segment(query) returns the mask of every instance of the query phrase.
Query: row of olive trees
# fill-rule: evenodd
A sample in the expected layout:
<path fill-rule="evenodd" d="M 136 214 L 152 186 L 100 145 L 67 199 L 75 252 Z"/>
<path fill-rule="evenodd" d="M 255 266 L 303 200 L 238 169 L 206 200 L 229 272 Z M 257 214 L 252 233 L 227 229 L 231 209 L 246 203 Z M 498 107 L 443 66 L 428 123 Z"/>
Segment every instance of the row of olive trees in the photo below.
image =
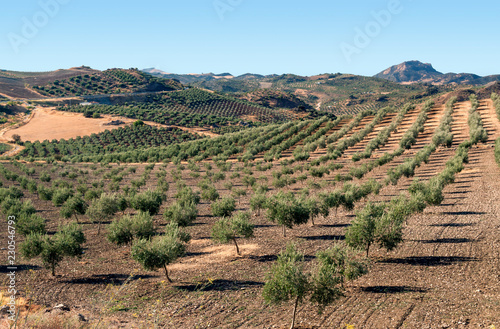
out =
<path fill-rule="evenodd" d="M 469 112 L 469 117 L 468 121 L 469 129 L 470 139 L 473 144 L 476 144 L 480 142 L 486 142 L 488 138 L 488 135 L 486 131 L 483 126 L 481 117 L 477 110 L 479 106 L 479 102 L 476 95 L 471 95 L 470 98 L 471 104 L 471 108 Z"/>
<path fill-rule="evenodd" d="M 377 136 L 369 141 L 365 148 L 363 152 L 358 152 L 352 156 L 352 161 L 356 162 L 362 159 L 366 159 L 371 157 L 373 151 L 381 147 L 386 144 L 392 134 L 402 122 L 407 113 L 415 108 L 415 105 L 407 104 L 399 111 L 396 117 L 392 120 L 391 124 L 379 132 Z"/>
<path fill-rule="evenodd" d="M 493 93 L 491 97 L 493 101 L 497 115 L 497 116 L 500 121 L 500 96 L 497 95 L 499 94 Z M 498 164 L 500 165 L 500 138 L 496 140 L 495 145 L 495 157 Z"/>

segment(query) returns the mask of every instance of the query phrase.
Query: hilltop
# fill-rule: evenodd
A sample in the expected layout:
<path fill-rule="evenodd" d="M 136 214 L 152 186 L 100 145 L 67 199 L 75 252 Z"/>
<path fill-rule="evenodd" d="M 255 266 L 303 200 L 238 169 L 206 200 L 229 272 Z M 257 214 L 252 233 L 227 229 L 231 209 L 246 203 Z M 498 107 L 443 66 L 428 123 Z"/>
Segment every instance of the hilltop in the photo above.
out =
<path fill-rule="evenodd" d="M 334 73 L 327 73 L 311 76 L 303 76 L 292 74 L 280 74 L 264 75 L 249 73 L 237 76 L 228 73 L 218 74 L 170 74 L 157 69 L 146 69 L 142 71 L 160 77 L 178 80 L 187 85 L 233 95 L 240 98 L 252 99 L 267 106 L 282 103 L 276 92 L 282 93 L 289 100 L 293 99 L 292 103 L 298 104 L 297 100 L 301 101 L 303 106 L 329 112 L 337 115 L 357 113 L 365 109 L 378 109 L 384 106 L 396 106 L 413 99 L 418 99 L 429 96 L 435 93 L 446 92 L 453 90 L 446 85 L 437 89 L 431 89 L 423 84 L 417 84 L 410 86 L 404 86 L 399 83 L 376 77 L 368 77 L 349 74 Z M 250 95 L 265 95 L 270 97 L 266 100 L 260 97 Z"/>
<path fill-rule="evenodd" d="M 374 77 L 388 80 L 393 82 L 409 84 L 418 83 L 429 83 L 437 85 L 442 85 L 451 84 L 458 85 L 462 84 L 475 85 L 483 85 L 491 82 L 500 80 L 500 75 L 492 75 L 483 77 L 475 74 L 465 73 L 447 73 L 445 74 L 436 70 L 431 64 L 418 61 L 409 61 L 393 66 L 375 75 Z"/>
<path fill-rule="evenodd" d="M 0 95 L 12 98 L 21 99 L 37 99 L 51 97 L 66 97 L 90 95 L 113 94 L 143 92 L 165 91 L 178 90 L 183 88 L 182 84 L 176 81 L 168 79 L 155 78 L 136 69 L 110 69 L 103 71 L 95 70 L 85 66 L 46 72 L 20 72 L 4 70 L 0 71 Z"/>

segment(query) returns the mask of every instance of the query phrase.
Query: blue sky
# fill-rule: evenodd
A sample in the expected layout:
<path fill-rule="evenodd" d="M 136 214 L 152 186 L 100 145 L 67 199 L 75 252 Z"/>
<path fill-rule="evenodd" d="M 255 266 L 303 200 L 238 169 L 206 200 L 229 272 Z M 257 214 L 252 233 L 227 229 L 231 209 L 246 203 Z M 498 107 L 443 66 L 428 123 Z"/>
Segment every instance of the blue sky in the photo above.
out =
<path fill-rule="evenodd" d="M 157 68 L 174 73 L 216 73 L 229 72 L 236 75 L 249 72 L 262 74 L 291 73 L 306 75 L 342 72 L 366 75 L 372 75 L 392 65 L 413 59 L 431 63 L 441 72 L 468 72 L 482 75 L 500 74 L 500 44 L 498 40 L 500 2 L 490 0 L 467 1 L 393 0 L 313 0 L 309 1 L 287 0 L 187 0 L 179 1 L 157 0 L 130 1 L 98 0 L 21 0 L 3 2 L 0 17 L 0 69 L 26 71 L 43 71 L 87 65 L 100 70 L 115 67 Z M 388 13 L 380 23 L 373 17 L 373 13 Z M 351 55 L 346 56 L 341 48 L 349 50 Z"/>

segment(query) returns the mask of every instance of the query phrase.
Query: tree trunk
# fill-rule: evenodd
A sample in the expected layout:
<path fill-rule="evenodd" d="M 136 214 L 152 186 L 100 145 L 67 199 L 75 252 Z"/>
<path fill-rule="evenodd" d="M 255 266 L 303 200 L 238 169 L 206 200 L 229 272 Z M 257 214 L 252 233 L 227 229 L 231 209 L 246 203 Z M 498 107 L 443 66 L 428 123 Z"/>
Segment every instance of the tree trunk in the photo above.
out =
<path fill-rule="evenodd" d="M 293 312 L 292 323 L 290 329 L 293 329 L 295 326 L 296 313 L 298 304 L 299 297 L 297 295 L 295 302 Z"/>
<path fill-rule="evenodd" d="M 311 216 L 311 220 L 312 226 L 315 226 L 314 220 L 314 216 Z"/>
<path fill-rule="evenodd" d="M 55 276 L 55 263 L 52 263 L 51 266 L 51 273 L 54 278 Z"/>
<path fill-rule="evenodd" d="M 101 221 L 99 221 L 98 226 L 98 230 L 97 235 L 100 235 L 101 225 Z"/>
<path fill-rule="evenodd" d="M 366 252 L 366 256 L 368 259 L 369 255 L 369 251 L 371 244 L 369 243 L 367 245 Z"/>
<path fill-rule="evenodd" d="M 239 248 L 237 243 L 236 238 L 233 237 L 233 241 L 236 247 L 237 254 L 240 255 L 241 255 Z"/>
<path fill-rule="evenodd" d="M 283 237 L 286 237 L 286 228 L 284 224 L 283 227 Z"/>
<path fill-rule="evenodd" d="M 165 273 L 166 277 L 169 282 L 172 283 L 172 281 L 169 276 L 168 274 L 168 270 L 166 264 L 164 265 Z"/>
<path fill-rule="evenodd" d="M 79 223 L 79 220 L 77 216 L 76 212 L 74 212 L 75 220 L 76 218 L 77 223 Z"/>

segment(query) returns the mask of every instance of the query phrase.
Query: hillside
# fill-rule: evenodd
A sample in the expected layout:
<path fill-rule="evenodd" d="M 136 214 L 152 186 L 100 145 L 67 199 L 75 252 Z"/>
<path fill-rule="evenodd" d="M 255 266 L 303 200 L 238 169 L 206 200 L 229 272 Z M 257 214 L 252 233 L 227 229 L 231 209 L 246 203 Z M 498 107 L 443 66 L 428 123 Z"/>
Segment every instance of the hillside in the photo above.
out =
<path fill-rule="evenodd" d="M 20 298 L 31 299 L 31 304 L 20 307 L 23 321 L 28 310 L 30 323 L 48 323 L 46 327 L 55 328 L 54 322 L 75 320 L 88 328 L 99 326 L 109 328 L 151 326 L 171 328 L 290 327 L 294 301 L 269 306 L 264 298 L 272 285 L 270 269 L 296 262 L 298 271 L 282 270 L 282 274 L 301 273 L 307 296 L 297 307 L 297 328 L 490 328 L 499 324 L 498 233 L 500 169 L 494 158 L 500 159 L 500 97 L 481 100 L 451 101 L 444 105 L 430 102 L 376 111 L 363 111 L 355 116 L 330 119 L 297 120 L 248 129 L 210 139 L 144 126 L 123 128 L 79 139 L 28 144 L 17 160 L 0 163 L 0 210 L 4 217 L 16 212 L 17 246 L 26 257 L 19 258 L 15 284 Z M 42 259 L 46 241 L 74 241 L 52 268 Z M 319 314 L 316 299 L 309 299 L 318 283 L 325 283 L 326 293 L 343 292 L 333 299 L 320 299 L 326 303 Z M 177 247 L 176 257 L 163 261 L 164 245 Z M 287 257 L 283 250 L 293 242 L 299 252 Z M 355 276 L 337 274 L 351 269 L 343 266 L 356 266 Z M 0 229 L 7 232 L 9 222 L 0 220 Z M 54 310 L 56 304 L 64 304 L 64 310 Z M 0 255 L 7 258 L 9 250 L 0 250 Z M 9 238 L 6 234 L 0 241 L 5 246 Z M 239 226 L 247 229 L 242 233 L 234 233 Z M 234 219 L 238 225 L 223 226 Z M 324 259 L 330 267 L 319 267 Z M 180 139 L 195 139 L 175 144 Z"/>
<path fill-rule="evenodd" d="M 483 77 L 478 75 L 466 73 L 448 73 L 444 74 L 435 70 L 431 64 L 419 62 L 420 61 L 409 61 L 391 67 L 379 73 L 375 77 L 388 80 L 393 82 L 410 84 L 417 83 L 430 83 L 436 85 L 440 85 L 453 84 L 458 85 L 462 84 L 475 85 L 483 85 L 491 82 L 500 80 L 500 75 L 495 75 Z"/>
<path fill-rule="evenodd" d="M 266 89 L 289 95 L 284 97 L 290 99 L 298 98 L 307 105 L 304 106 L 330 112 L 336 115 L 355 114 L 365 109 L 377 109 L 390 105 L 400 105 L 410 100 L 424 98 L 435 93 L 451 91 L 452 87 L 444 86 L 432 90 L 427 86 L 419 84 L 404 86 L 395 82 L 389 82 L 385 79 L 344 74 L 323 74 L 309 77 L 290 74 L 264 76 L 250 73 L 235 77 L 231 75 L 223 77 L 227 74 L 217 75 L 212 74 L 198 75 L 172 75 L 153 69 L 147 69 L 143 72 L 151 72 L 161 77 L 177 79 L 182 82 L 193 86 L 249 99 L 254 99 L 262 104 L 280 103 L 277 98 L 269 102 L 259 97 L 247 96 L 253 94 L 266 94 Z"/>
<path fill-rule="evenodd" d="M 122 69 L 110 69 L 105 71 L 82 75 L 74 76 L 68 79 L 59 80 L 55 80 L 51 83 L 33 85 L 32 88 L 45 96 L 56 97 L 64 97 L 89 95 L 112 94 L 134 93 L 141 92 L 152 92 L 178 90 L 183 88 L 182 84 L 172 80 L 155 78 L 137 70 L 133 69 L 126 70 Z"/>
<path fill-rule="evenodd" d="M 102 72 L 83 66 L 64 70 L 60 70 L 48 72 L 28 72 L 0 71 L 0 94 L 9 97 L 17 99 L 41 99 L 49 97 L 65 97 L 89 95 L 129 93 L 148 91 L 165 91 L 182 89 L 184 87 L 179 83 L 172 80 L 156 78 L 135 69 L 110 69 Z"/>
<path fill-rule="evenodd" d="M 58 110 L 69 111 L 82 113 L 86 112 L 117 115 L 132 118 L 157 122 L 161 124 L 186 126 L 190 127 L 219 126 L 234 125 L 243 122 L 244 125 L 276 122 L 281 122 L 309 116 L 314 117 L 321 116 L 321 113 L 302 113 L 303 111 L 293 111 L 282 109 L 272 109 L 249 101 L 194 88 L 147 96 L 140 102 L 131 101 L 121 105 L 59 106 Z"/>

